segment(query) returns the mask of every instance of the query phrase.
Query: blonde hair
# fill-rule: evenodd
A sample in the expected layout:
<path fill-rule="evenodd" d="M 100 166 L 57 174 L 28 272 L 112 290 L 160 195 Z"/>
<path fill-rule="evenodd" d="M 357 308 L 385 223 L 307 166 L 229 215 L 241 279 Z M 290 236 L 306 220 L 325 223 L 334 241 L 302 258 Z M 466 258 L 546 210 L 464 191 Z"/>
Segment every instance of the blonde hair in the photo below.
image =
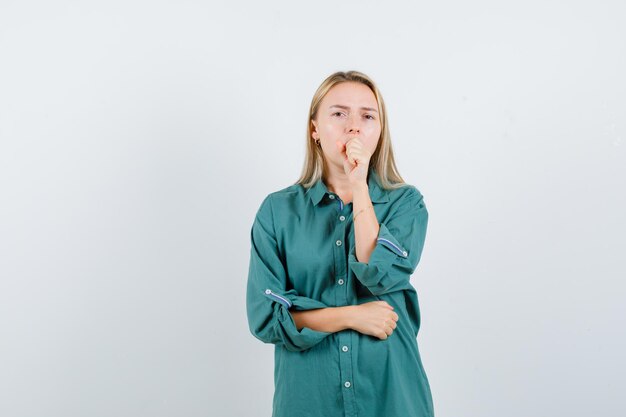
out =
<path fill-rule="evenodd" d="M 307 125 L 306 142 L 306 153 L 304 165 L 301 175 L 295 184 L 301 184 L 308 189 L 323 176 L 325 162 L 321 147 L 316 144 L 312 136 L 312 120 L 316 119 L 318 110 L 321 102 L 330 89 L 336 85 L 345 82 L 360 82 L 370 88 L 377 100 L 381 127 L 381 132 L 376 149 L 370 159 L 368 170 L 373 168 L 378 175 L 382 188 L 387 189 L 395 189 L 406 185 L 399 173 L 395 163 L 387 120 L 387 115 L 384 101 L 380 92 L 373 81 L 366 75 L 357 71 L 351 71 L 343 72 L 339 71 L 332 74 L 324 80 L 315 93 L 311 102 Z"/>

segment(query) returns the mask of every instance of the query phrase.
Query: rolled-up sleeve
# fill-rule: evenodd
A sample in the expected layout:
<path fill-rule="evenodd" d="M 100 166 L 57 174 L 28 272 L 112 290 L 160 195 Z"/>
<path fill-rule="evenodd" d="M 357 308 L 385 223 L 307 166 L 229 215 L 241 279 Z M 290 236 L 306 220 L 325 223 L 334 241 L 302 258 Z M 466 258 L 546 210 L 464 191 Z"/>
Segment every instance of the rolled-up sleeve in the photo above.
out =
<path fill-rule="evenodd" d="M 428 220 L 428 214 L 422 194 L 413 186 L 402 198 L 396 201 L 397 208 L 391 210 L 385 221 L 379 222 L 379 232 L 376 245 L 370 256 L 368 263 L 359 262 L 356 257 L 356 246 L 351 247 L 348 259 L 349 268 L 360 282 L 369 289 L 373 295 L 381 295 L 387 293 L 411 288 L 410 279 L 420 260 L 425 240 Z"/>
<path fill-rule="evenodd" d="M 302 351 L 312 347 L 332 333 L 319 331 L 304 327 L 298 330 L 289 310 L 306 310 L 329 307 L 320 301 L 299 295 L 294 289 L 286 289 L 287 277 L 284 266 L 279 253 L 276 239 L 271 201 L 271 195 L 268 195 L 261 204 L 250 232 L 251 242 L 250 260 L 247 286 L 246 301 L 248 322 L 251 333 L 258 339 L 264 342 L 283 346 L 289 351 Z"/>

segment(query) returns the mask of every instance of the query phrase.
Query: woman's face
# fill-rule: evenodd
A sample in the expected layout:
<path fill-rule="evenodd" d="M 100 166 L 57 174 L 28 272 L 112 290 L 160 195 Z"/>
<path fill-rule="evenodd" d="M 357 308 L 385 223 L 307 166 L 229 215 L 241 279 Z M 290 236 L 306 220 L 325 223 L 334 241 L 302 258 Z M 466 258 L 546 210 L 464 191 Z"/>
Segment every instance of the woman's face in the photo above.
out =
<path fill-rule="evenodd" d="M 312 120 L 312 135 L 315 140 L 319 138 L 323 153 L 327 162 L 337 165 L 343 173 L 343 157 L 336 143 L 337 140 L 344 144 L 354 137 L 358 137 L 372 156 L 377 146 L 381 131 L 381 126 L 376 97 L 369 87 L 361 83 L 355 82 L 344 82 L 336 85 L 328 91 L 320 104 L 315 120 Z"/>

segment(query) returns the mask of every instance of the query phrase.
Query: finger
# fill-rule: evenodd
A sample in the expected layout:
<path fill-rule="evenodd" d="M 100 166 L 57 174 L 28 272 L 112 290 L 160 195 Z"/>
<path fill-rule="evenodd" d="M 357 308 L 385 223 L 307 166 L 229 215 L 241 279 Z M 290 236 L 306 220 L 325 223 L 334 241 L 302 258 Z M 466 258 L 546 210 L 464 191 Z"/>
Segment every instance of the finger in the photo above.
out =
<path fill-rule="evenodd" d="M 361 147 L 357 145 L 346 145 L 345 149 L 347 154 L 349 154 L 355 156 L 361 155 L 363 153 Z"/>
<path fill-rule="evenodd" d="M 347 149 L 358 150 L 362 149 L 362 147 L 360 143 L 356 143 L 352 141 L 346 144 Z"/>
<path fill-rule="evenodd" d="M 359 164 L 364 162 L 365 158 L 363 153 L 360 149 L 356 149 L 352 148 L 353 149 L 348 149 L 346 152 L 350 159 L 354 161 L 359 163 Z"/>
<path fill-rule="evenodd" d="M 350 138 L 347 143 L 351 144 L 351 146 L 356 145 L 361 145 L 362 143 L 359 137 L 357 136 Z"/>

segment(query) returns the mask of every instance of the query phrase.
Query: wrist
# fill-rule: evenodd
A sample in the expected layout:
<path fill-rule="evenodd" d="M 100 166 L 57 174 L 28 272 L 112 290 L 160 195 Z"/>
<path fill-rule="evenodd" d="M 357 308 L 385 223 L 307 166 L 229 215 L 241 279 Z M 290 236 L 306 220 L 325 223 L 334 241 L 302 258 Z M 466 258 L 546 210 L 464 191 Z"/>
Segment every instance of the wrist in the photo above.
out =
<path fill-rule="evenodd" d="M 339 322 L 343 330 L 348 329 L 352 329 L 354 325 L 354 321 L 355 311 L 356 306 L 350 305 L 348 306 L 337 307 L 341 313 Z"/>
<path fill-rule="evenodd" d="M 359 180 L 359 181 L 352 183 L 352 188 L 353 192 L 365 191 L 369 193 L 369 188 L 368 184 L 366 180 Z"/>

